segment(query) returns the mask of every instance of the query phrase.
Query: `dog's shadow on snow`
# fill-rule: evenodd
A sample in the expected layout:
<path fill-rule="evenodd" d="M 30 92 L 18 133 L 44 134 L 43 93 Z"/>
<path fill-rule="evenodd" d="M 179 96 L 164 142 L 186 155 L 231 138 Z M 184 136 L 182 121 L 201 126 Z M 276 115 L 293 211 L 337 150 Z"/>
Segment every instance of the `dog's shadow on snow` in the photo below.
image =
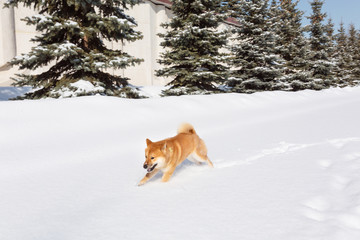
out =
<path fill-rule="evenodd" d="M 195 163 L 190 161 L 191 160 L 186 159 L 186 160 L 181 163 L 181 164 L 177 166 L 171 178 L 170 177 L 170 182 L 173 177 L 177 177 L 177 175 L 181 175 L 182 172 L 189 168 L 194 168 L 198 167 L 201 168 L 207 165 L 206 163 L 202 163 L 198 164 Z M 153 182 L 161 181 L 162 175 L 163 177 L 163 172 L 161 171 L 155 175 L 150 181 L 155 181 Z"/>

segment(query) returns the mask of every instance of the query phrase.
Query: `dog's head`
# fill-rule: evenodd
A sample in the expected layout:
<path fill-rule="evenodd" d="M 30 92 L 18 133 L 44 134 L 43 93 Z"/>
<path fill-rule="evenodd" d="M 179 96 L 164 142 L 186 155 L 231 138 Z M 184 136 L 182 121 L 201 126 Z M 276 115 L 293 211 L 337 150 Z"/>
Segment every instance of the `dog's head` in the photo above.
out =
<path fill-rule="evenodd" d="M 153 142 L 146 138 L 146 142 L 147 146 L 145 150 L 145 161 L 143 166 L 148 172 L 152 172 L 155 169 L 160 169 L 164 167 L 165 165 L 165 160 L 166 156 L 165 153 L 166 147 L 166 143 L 163 143 Z"/>

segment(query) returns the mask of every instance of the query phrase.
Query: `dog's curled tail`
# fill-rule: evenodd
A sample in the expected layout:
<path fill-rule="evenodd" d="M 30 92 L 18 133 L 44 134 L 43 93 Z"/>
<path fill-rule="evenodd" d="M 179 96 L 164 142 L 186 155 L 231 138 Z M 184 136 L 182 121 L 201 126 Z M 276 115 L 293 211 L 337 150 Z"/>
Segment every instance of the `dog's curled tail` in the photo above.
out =
<path fill-rule="evenodd" d="M 194 128 L 191 124 L 187 123 L 182 123 L 178 128 L 177 133 L 179 134 L 181 133 L 194 134 L 196 133 Z"/>

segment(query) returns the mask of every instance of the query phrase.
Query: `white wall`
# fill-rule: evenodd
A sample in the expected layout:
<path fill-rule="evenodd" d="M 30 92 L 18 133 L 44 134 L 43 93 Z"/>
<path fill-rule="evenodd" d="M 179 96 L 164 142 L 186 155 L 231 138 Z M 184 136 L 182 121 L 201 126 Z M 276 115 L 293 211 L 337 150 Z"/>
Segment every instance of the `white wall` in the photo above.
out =
<path fill-rule="evenodd" d="M 143 39 L 130 44 L 125 44 L 124 50 L 133 56 L 143 58 L 145 61 L 138 66 L 127 68 L 124 72 L 125 76 L 131 78 L 130 83 L 136 85 L 163 85 L 168 82 L 166 79 L 155 76 L 155 70 L 159 69 L 159 64 L 156 62 L 163 50 L 160 45 L 161 39 L 157 35 L 157 34 L 164 31 L 160 24 L 169 20 L 171 16 L 171 11 L 162 5 L 156 5 L 147 1 L 146 3 L 136 6 L 129 11 L 129 15 L 134 17 L 138 23 L 138 27 L 135 29 L 143 32 Z"/>
<path fill-rule="evenodd" d="M 15 29 L 14 16 L 14 9 L 12 8 L 2 8 L 3 4 L 4 4 L 5 0 L 0 0 L 0 49 L 2 49 L 2 51 L 0 51 L 0 67 L 6 64 L 9 60 L 15 56 L 16 52 L 16 45 L 15 34 L 14 27 Z"/>
<path fill-rule="evenodd" d="M 162 5 L 156 5 L 148 1 L 136 6 L 128 11 L 129 15 L 135 18 L 138 23 L 138 27 L 136 29 L 142 32 L 144 36 L 143 40 L 139 40 L 132 43 L 125 43 L 123 47 L 121 43 L 111 42 L 105 43 L 109 48 L 118 49 L 122 49 L 135 57 L 144 59 L 144 62 L 134 67 L 130 67 L 124 70 L 109 70 L 109 72 L 118 75 L 125 76 L 131 79 L 129 83 L 137 86 L 146 85 L 163 85 L 169 81 L 167 79 L 155 77 L 154 73 L 159 67 L 157 60 L 162 49 L 160 46 L 161 39 L 157 36 L 157 33 L 164 31 L 160 25 L 163 22 L 168 21 L 171 16 L 171 11 Z M 34 26 L 29 26 L 24 22 L 19 19 L 36 14 L 33 10 L 20 6 L 13 11 L 9 9 L 4 9 L 0 8 L 1 18 L 0 26 L 0 86 L 7 86 L 11 84 L 10 77 L 16 73 L 37 74 L 45 70 L 43 69 L 37 69 L 36 71 L 26 70 L 19 70 L 15 67 L 11 69 L 5 68 L 1 68 L 4 64 L 16 55 L 21 55 L 21 53 L 28 53 L 35 44 L 29 40 L 37 34 Z M 0 0 L 1 3 L 7 0 Z"/>
<path fill-rule="evenodd" d="M 37 35 L 36 31 L 34 26 L 28 26 L 25 22 L 21 20 L 27 16 L 32 16 L 36 12 L 28 8 L 20 7 L 19 8 L 9 9 L 4 9 L 0 10 L 1 14 L 1 19 L 0 26 L 3 37 L 2 38 L 3 42 L 0 42 L 0 56 L 4 56 L 0 62 L 0 67 L 1 67 L 1 63 L 6 64 L 10 60 L 17 55 L 21 55 L 21 53 L 28 53 L 35 44 L 29 40 Z M 17 66 L 16 66 L 11 68 L 6 67 L 0 68 L 0 86 L 8 86 L 12 84 L 10 77 L 15 77 L 15 74 L 36 74 L 40 73 L 45 69 L 27 70 L 29 69 L 19 70 Z M 0 0 L 2 5 L 5 0 Z M 1 40 L 1 34 L 0 37 Z"/>
<path fill-rule="evenodd" d="M 0 84 L 9 85 L 11 84 L 10 77 L 10 70 L 9 72 L 10 66 L 6 63 L 10 60 L 16 55 L 16 44 L 15 31 L 14 12 L 14 8 L 3 8 L 3 3 L 4 5 L 5 0 L 0 0 Z M 2 75 L 3 72 L 7 72 L 7 74 L 3 76 Z"/>

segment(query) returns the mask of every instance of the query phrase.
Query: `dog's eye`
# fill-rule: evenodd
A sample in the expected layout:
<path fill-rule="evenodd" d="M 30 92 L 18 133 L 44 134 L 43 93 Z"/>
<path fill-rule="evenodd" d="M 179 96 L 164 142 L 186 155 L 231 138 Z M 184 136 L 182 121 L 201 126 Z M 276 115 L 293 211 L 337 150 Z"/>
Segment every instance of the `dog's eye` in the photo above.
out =
<path fill-rule="evenodd" d="M 154 157 L 151 157 L 151 159 L 154 159 Z"/>

